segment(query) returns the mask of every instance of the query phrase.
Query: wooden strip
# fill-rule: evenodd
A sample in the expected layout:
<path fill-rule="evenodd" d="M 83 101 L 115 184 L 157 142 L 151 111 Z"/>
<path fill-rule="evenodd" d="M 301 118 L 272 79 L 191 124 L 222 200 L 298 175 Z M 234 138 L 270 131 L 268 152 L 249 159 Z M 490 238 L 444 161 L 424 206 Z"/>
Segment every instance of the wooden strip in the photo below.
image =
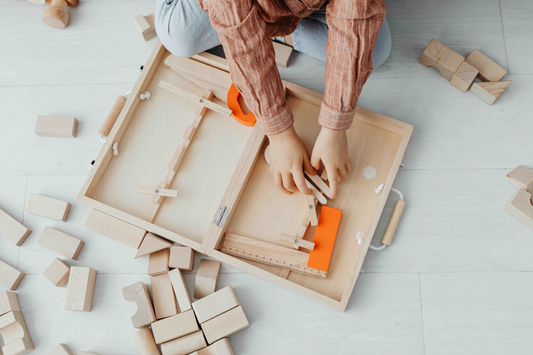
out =
<path fill-rule="evenodd" d="M 120 112 L 124 106 L 126 102 L 126 98 L 119 95 L 116 100 L 108 115 L 104 121 L 102 125 L 98 131 L 98 134 L 103 136 L 107 137 Z"/>
<path fill-rule="evenodd" d="M 66 221 L 71 207 L 70 203 L 57 199 L 35 194 L 32 193 L 28 201 L 26 208 L 26 212 L 36 215 L 60 221 Z"/>
<path fill-rule="evenodd" d="M 76 238 L 59 231 L 46 225 L 37 243 L 42 246 L 74 260 L 78 260 L 77 259 L 84 245 L 84 242 Z"/>
<path fill-rule="evenodd" d="M 317 226 L 318 224 L 318 220 L 316 199 L 312 196 L 307 196 L 307 202 L 309 214 L 310 225 L 313 226 Z"/>
<path fill-rule="evenodd" d="M 158 196 L 173 197 L 178 197 L 178 190 L 164 189 L 149 187 L 139 187 L 137 191 L 137 193 L 141 194 L 145 194 Z"/>
<path fill-rule="evenodd" d="M 0 210 L 0 235 L 4 237 L 12 243 L 17 246 L 21 246 L 32 232 L 31 230 L 26 227 L 17 220 L 11 216 L 1 209 Z"/>
<path fill-rule="evenodd" d="M 184 312 L 191 309 L 191 298 L 184 278 L 182 273 L 180 269 L 175 269 L 169 272 L 169 276 L 171 281 L 178 305 L 179 309 L 179 312 Z"/>
<path fill-rule="evenodd" d="M 199 323 L 201 324 L 234 308 L 240 305 L 239 301 L 232 287 L 230 286 L 226 286 L 220 290 L 205 297 L 193 303 L 192 306 Z"/>
<path fill-rule="evenodd" d="M 175 299 L 170 278 L 168 274 L 169 273 L 151 277 L 152 295 L 156 318 L 160 319 L 172 316 L 177 314 L 177 308 Z"/>
<path fill-rule="evenodd" d="M 209 84 L 228 91 L 232 83 L 229 73 L 217 69 L 208 65 L 192 60 L 177 57 L 173 55 L 169 55 L 165 60 L 164 63 L 174 71 L 181 75 L 192 78 L 201 82 L 205 82 Z"/>
<path fill-rule="evenodd" d="M 153 323 L 152 324 L 152 329 L 156 343 L 157 344 L 161 344 L 169 341 L 192 333 L 200 330 L 193 311 L 189 310 Z"/>
<path fill-rule="evenodd" d="M 97 271 L 91 268 L 85 267 L 77 267 L 73 266 L 70 271 L 65 306 L 66 310 L 91 312 Z"/>
<path fill-rule="evenodd" d="M 313 250 L 315 246 L 315 243 L 302 239 L 285 234 L 281 234 L 280 239 L 292 245 L 293 249 L 298 250 L 299 247 L 301 247 L 308 250 Z"/>
<path fill-rule="evenodd" d="M 12 291 L 16 290 L 24 277 L 25 273 L 20 272 L 20 271 L 1 260 L 0 261 L 0 285 L 9 290 Z"/>
<path fill-rule="evenodd" d="M 203 52 L 198 54 L 191 57 L 190 58 L 202 63 L 207 64 L 213 67 L 224 71 L 229 73 L 229 66 L 227 61 L 225 58 L 219 57 L 210 53 L 206 52 Z"/>
<path fill-rule="evenodd" d="M 138 249 L 147 231 L 99 211 L 93 208 L 90 213 L 88 218 L 84 226 L 89 229 L 132 247 Z"/>
<path fill-rule="evenodd" d="M 319 174 L 314 175 L 308 174 L 304 169 L 305 174 L 316 186 L 321 192 L 329 198 L 331 199 L 331 191 L 329 187 L 322 178 L 317 175 Z"/>
<path fill-rule="evenodd" d="M 77 128 L 78 122 L 76 118 L 72 117 L 50 116 L 37 116 L 37 120 L 36 124 L 35 133 L 39 136 L 49 137 L 68 138 L 76 138 Z"/>

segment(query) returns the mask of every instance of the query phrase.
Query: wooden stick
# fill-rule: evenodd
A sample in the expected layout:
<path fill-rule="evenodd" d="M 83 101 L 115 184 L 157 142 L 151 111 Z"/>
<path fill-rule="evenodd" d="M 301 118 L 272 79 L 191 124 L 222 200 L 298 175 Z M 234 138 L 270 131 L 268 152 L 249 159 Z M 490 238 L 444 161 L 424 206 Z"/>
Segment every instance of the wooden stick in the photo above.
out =
<path fill-rule="evenodd" d="M 285 234 L 281 234 L 280 239 L 289 243 L 293 244 L 293 249 L 298 250 L 299 247 L 310 250 L 313 250 L 315 246 L 316 245 L 312 242 Z"/>
<path fill-rule="evenodd" d="M 140 194 L 145 194 L 158 196 L 173 197 L 178 197 L 178 190 L 165 189 L 161 189 L 152 187 L 139 187 L 137 191 Z"/>
<path fill-rule="evenodd" d="M 126 102 L 126 98 L 119 95 L 116 100 L 108 115 L 104 121 L 102 125 L 98 131 L 98 134 L 103 135 L 101 136 L 107 137 L 115 121 Z"/>
<path fill-rule="evenodd" d="M 400 221 L 406 206 L 406 202 L 402 200 L 397 200 L 392 216 L 381 242 L 381 243 L 386 245 L 391 246 L 393 240 Z"/>

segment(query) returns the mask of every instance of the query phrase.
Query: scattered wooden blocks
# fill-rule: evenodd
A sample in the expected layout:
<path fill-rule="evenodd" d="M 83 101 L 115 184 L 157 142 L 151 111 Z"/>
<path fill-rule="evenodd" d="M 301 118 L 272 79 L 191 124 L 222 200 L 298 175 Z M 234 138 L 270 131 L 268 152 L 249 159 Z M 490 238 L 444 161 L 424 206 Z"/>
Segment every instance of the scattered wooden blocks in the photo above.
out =
<path fill-rule="evenodd" d="M 43 274 L 52 284 L 58 287 L 63 287 L 67 282 L 69 277 L 70 269 L 70 265 L 65 262 L 61 259 L 55 258 L 50 265 L 46 269 Z"/>
<path fill-rule="evenodd" d="M 513 185 L 518 189 L 525 189 L 533 180 L 533 169 L 531 169 L 521 165 L 509 173 L 507 176 Z"/>
<path fill-rule="evenodd" d="M 182 270 L 191 271 L 194 265 L 194 252 L 191 247 L 173 246 L 170 250 L 170 255 L 169 266 L 172 268 L 177 268 Z"/>
<path fill-rule="evenodd" d="M 132 323 L 134 328 L 142 328 L 147 326 L 156 321 L 154 310 L 147 285 L 142 282 L 138 282 L 136 283 L 121 289 L 125 300 L 136 303 L 137 307 L 137 311 L 131 318 Z"/>
<path fill-rule="evenodd" d="M 194 296 L 196 299 L 200 299 L 214 292 L 215 292 L 216 286 L 221 265 L 221 262 L 206 259 L 202 259 L 196 275 L 195 284 L 195 289 Z"/>
<path fill-rule="evenodd" d="M 240 305 L 232 309 L 201 324 L 202 329 L 209 344 L 235 333 L 249 326 L 249 322 L 241 306 Z"/>
<path fill-rule="evenodd" d="M 31 230 L 26 227 L 17 220 L 11 216 L 1 209 L 0 210 L 0 235 L 4 237 L 11 242 L 17 246 L 21 246 L 27 238 L 32 232 Z"/>
<path fill-rule="evenodd" d="M 468 91 L 475 79 L 479 72 L 480 71 L 465 61 L 460 66 L 454 74 L 452 78 L 450 83 L 455 87 L 464 93 Z"/>
<path fill-rule="evenodd" d="M 34 348 L 23 314 L 19 311 L 12 311 L 0 316 L 0 335 L 3 337 L 4 345 L 1 349 L 3 355 L 22 355 L 31 352 Z"/>
<path fill-rule="evenodd" d="M 140 353 L 140 355 L 160 355 L 159 351 L 153 337 L 152 333 L 149 328 L 144 328 L 134 333 L 134 339 Z"/>
<path fill-rule="evenodd" d="M 431 41 L 423 52 L 420 58 L 420 63 L 427 67 L 432 66 L 436 67 L 440 72 L 442 77 L 443 77 L 450 81 L 457 70 L 463 62 L 465 58 L 437 41 L 433 39 Z"/>
<path fill-rule="evenodd" d="M 72 117 L 50 116 L 38 116 L 36 125 L 35 132 L 38 136 L 52 137 L 67 138 L 75 138 L 76 136 L 78 122 L 76 118 Z"/>
<path fill-rule="evenodd" d="M 140 246 L 135 258 L 138 258 L 145 255 L 151 254 L 163 249 L 168 248 L 173 245 L 173 243 L 157 236 L 151 233 L 147 233 L 145 237 Z M 170 255 L 170 260 L 172 257 Z"/>
<path fill-rule="evenodd" d="M 74 260 L 77 259 L 84 245 L 84 242 L 76 238 L 61 232 L 46 225 L 37 243 L 42 246 Z"/>
<path fill-rule="evenodd" d="M 169 275 L 168 273 L 160 275 L 151 277 L 152 295 L 153 301 L 156 317 L 158 319 L 166 318 L 177 314 L 177 307 Z"/>
<path fill-rule="evenodd" d="M 147 16 L 139 15 L 134 18 L 134 22 L 138 30 L 145 41 L 149 40 L 157 35 L 155 30 L 154 21 L 155 14 L 153 13 Z"/>
<path fill-rule="evenodd" d="M 0 260 L 0 285 L 4 287 L 9 290 L 13 291 L 17 289 L 20 283 L 24 277 L 26 273 L 23 273 L 6 263 Z"/>
<path fill-rule="evenodd" d="M 149 258 L 148 271 L 148 275 L 155 276 L 170 272 L 169 271 L 169 263 L 170 249 L 167 248 L 154 253 L 150 254 Z"/>
<path fill-rule="evenodd" d="M 66 310 L 91 312 L 92 304 L 97 271 L 87 267 L 71 267 L 68 285 L 65 307 Z"/>
<path fill-rule="evenodd" d="M 201 349 L 194 353 L 190 354 L 191 355 L 235 355 L 228 339 L 224 338 L 203 349 Z"/>
<path fill-rule="evenodd" d="M 507 72 L 500 66 L 478 50 L 476 49 L 464 60 L 469 64 L 479 70 L 477 77 L 483 81 L 494 82 L 500 81 Z"/>
<path fill-rule="evenodd" d="M 32 193 L 27 203 L 26 212 L 36 215 L 60 221 L 66 221 L 71 207 L 70 203 L 60 200 Z"/>
<path fill-rule="evenodd" d="M 187 287 L 182 273 L 180 269 L 175 269 L 169 272 L 169 276 L 171 281 L 178 305 L 180 312 L 184 312 L 191 309 L 191 298 Z"/>
<path fill-rule="evenodd" d="M 73 355 L 73 354 L 67 346 L 63 344 L 59 344 L 47 355 Z"/>
<path fill-rule="evenodd" d="M 197 322 L 193 310 L 189 310 L 153 323 L 152 324 L 152 329 L 156 343 L 157 344 L 161 344 L 197 331 L 200 330 Z"/>
<path fill-rule="evenodd" d="M 113 239 L 136 249 L 138 249 L 143 239 L 147 232 L 144 230 L 111 216 L 97 210 L 93 209 L 90 213 L 88 218 L 84 226 L 89 229 Z"/>
<path fill-rule="evenodd" d="M 168 342 L 161 345 L 161 351 L 162 355 L 186 355 L 198 350 L 206 347 L 207 345 L 203 332 L 201 330 Z"/>
<path fill-rule="evenodd" d="M 202 324 L 240 305 L 239 301 L 232 287 L 231 286 L 227 286 L 218 291 L 211 294 L 193 303 L 192 306 L 199 323 Z"/>
<path fill-rule="evenodd" d="M 508 87 L 513 81 L 500 81 L 498 82 L 481 82 L 473 84 L 470 90 L 473 93 L 478 97 L 490 105 L 492 105 L 501 95 Z"/>
<path fill-rule="evenodd" d="M 15 292 L 7 291 L 3 291 L 5 292 L 0 293 L 0 316 L 12 311 L 16 311 L 20 312 L 21 310 L 18 299 L 17 295 Z"/>

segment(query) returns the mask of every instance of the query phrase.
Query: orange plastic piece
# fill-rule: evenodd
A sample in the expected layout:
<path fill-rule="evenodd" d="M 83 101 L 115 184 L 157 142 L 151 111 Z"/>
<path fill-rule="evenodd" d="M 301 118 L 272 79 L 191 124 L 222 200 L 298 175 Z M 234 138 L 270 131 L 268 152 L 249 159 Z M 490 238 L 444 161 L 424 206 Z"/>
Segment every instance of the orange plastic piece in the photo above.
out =
<path fill-rule="evenodd" d="M 318 224 L 313 241 L 315 244 L 315 248 L 310 253 L 307 265 L 308 267 L 324 271 L 328 271 L 329 266 L 339 226 L 342 214 L 342 210 L 337 209 L 326 206 L 323 206 L 319 217 Z"/>
<path fill-rule="evenodd" d="M 255 115 L 251 112 L 244 114 L 244 113 L 238 101 L 238 100 L 241 95 L 240 93 L 234 84 L 232 84 L 228 92 L 227 96 L 227 100 L 228 108 L 233 111 L 232 117 L 238 122 L 246 126 L 252 127 L 256 124 L 256 119 Z"/>

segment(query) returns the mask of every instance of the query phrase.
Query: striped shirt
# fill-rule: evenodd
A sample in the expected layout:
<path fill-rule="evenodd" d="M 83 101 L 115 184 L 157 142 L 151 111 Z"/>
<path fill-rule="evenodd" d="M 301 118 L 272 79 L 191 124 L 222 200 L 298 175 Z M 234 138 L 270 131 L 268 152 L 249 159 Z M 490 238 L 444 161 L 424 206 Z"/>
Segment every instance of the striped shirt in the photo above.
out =
<path fill-rule="evenodd" d="M 324 98 L 318 120 L 321 126 L 334 130 L 347 130 L 351 125 L 353 120 L 358 99 L 362 88 L 372 71 L 372 55 L 386 11 L 383 0 L 197 0 L 201 8 L 209 14 L 210 21 L 218 33 L 228 60 L 232 80 L 243 96 L 246 103 L 254 113 L 261 128 L 269 135 L 281 133 L 293 124 L 293 115 L 285 98 L 283 86 L 275 61 L 275 55 L 271 38 L 288 35 L 293 32 L 301 19 L 322 8 L 326 8 L 326 18 L 328 26 L 328 39 L 326 47 L 327 60 L 326 65 Z"/>

